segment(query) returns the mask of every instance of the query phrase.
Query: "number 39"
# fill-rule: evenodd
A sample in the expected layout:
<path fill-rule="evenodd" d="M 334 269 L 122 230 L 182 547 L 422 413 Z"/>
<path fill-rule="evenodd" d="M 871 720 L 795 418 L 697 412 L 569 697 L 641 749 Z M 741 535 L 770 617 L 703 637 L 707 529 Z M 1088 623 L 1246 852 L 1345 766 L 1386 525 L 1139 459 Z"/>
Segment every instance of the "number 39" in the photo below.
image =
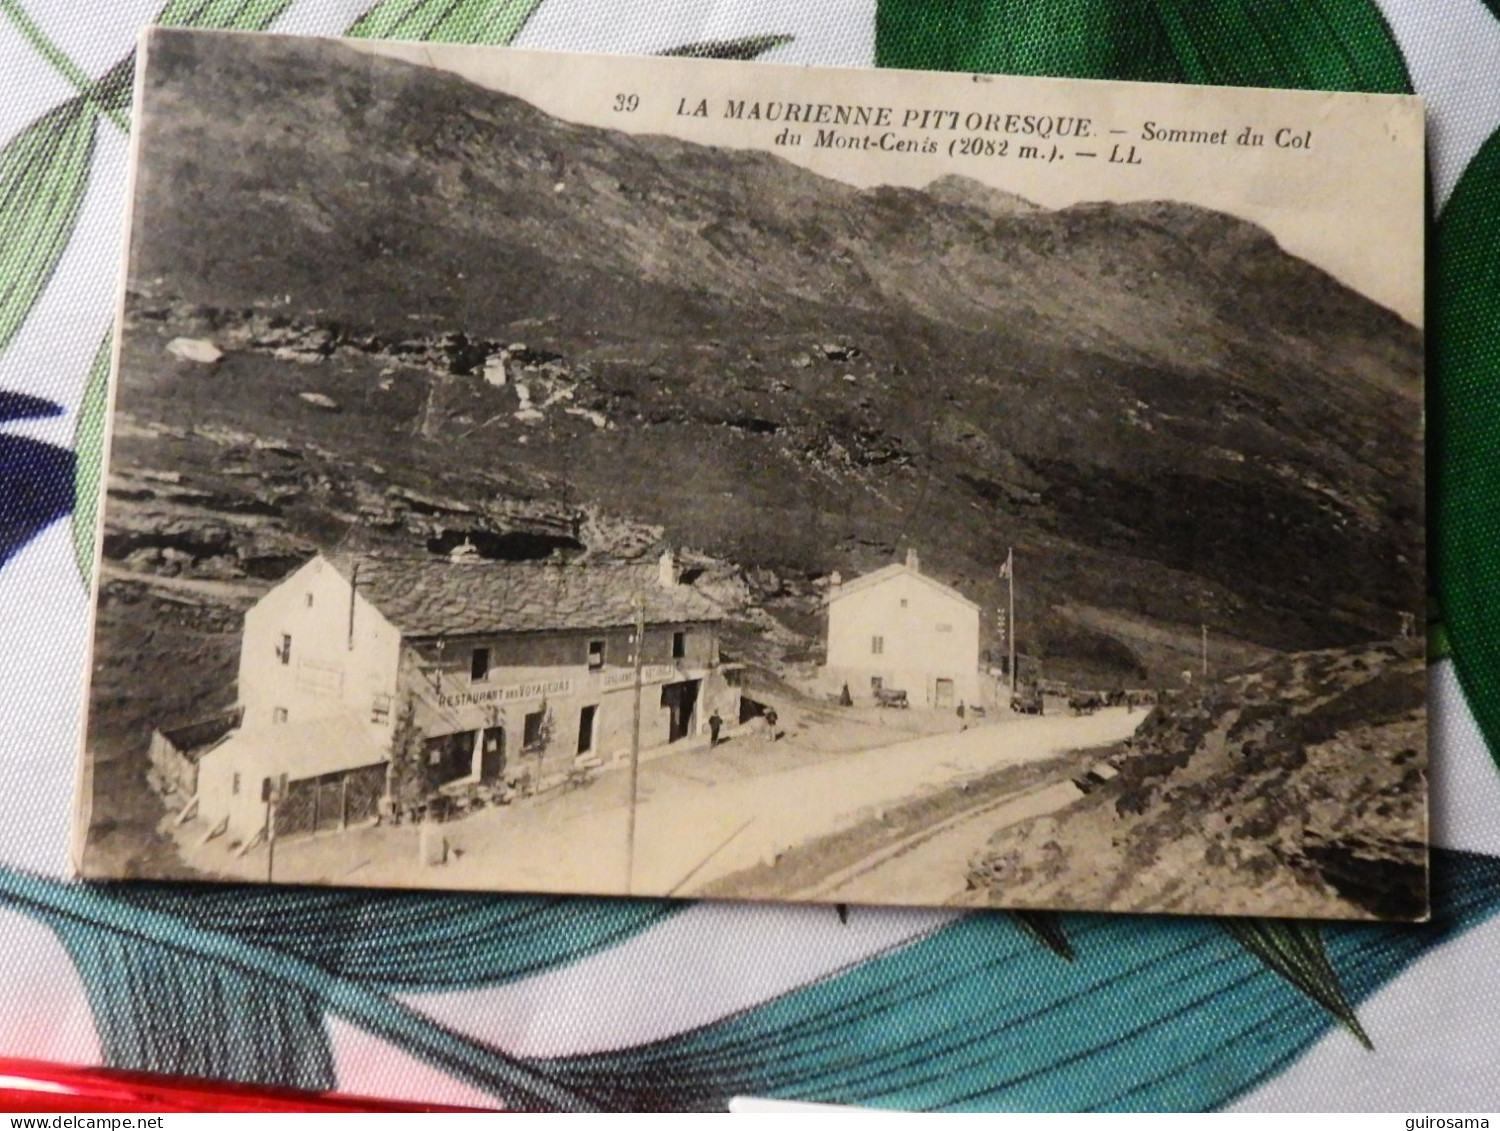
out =
<path fill-rule="evenodd" d="M 612 108 L 614 112 L 633 112 L 637 110 L 640 102 L 639 94 L 616 94 Z"/>

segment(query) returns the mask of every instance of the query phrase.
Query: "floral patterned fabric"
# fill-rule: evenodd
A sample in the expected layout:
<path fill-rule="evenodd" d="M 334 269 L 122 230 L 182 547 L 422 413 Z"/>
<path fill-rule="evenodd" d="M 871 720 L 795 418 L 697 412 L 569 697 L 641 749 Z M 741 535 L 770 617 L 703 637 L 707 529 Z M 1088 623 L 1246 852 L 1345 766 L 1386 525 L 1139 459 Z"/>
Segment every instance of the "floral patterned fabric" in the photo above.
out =
<path fill-rule="evenodd" d="M 61 0 L 0 0 L 0 719 L 0 1053 L 455 1103 L 555 1108 L 721 1108 L 737 1093 L 919 1109 L 1494 1109 L 1500 1084 L 1500 765 L 1500 560 L 1493 551 L 1500 507 L 1500 3 L 1484 0 L 838 0 L 823 3 L 609 0 L 175 0 L 121 0 L 102 7 Z M 642 53 L 681 49 L 792 62 L 939 68 L 1337 89 L 1414 90 L 1429 102 L 1433 209 L 1429 312 L 1434 521 L 1434 923 L 1420 926 L 1322 926 L 1089 916 L 1034 918 L 852 908 L 846 923 L 832 909 L 631 901 L 153 887 L 98 889 L 64 882 L 85 658 L 107 342 L 117 275 L 135 33 L 148 22 Z"/>

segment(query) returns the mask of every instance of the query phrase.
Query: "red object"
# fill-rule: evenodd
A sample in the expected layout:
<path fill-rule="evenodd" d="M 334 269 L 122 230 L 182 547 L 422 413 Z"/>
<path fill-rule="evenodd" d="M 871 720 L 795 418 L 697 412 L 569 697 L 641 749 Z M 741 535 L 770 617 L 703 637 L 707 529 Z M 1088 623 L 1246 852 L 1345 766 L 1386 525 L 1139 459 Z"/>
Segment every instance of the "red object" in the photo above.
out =
<path fill-rule="evenodd" d="M 471 1112 L 483 1109 L 403 1102 L 339 1094 L 181 1078 L 104 1068 L 85 1068 L 34 1061 L 0 1058 L 0 1111 L 26 1113 L 34 1112 L 165 1113 L 212 1112 L 262 1113 L 285 1112 Z"/>

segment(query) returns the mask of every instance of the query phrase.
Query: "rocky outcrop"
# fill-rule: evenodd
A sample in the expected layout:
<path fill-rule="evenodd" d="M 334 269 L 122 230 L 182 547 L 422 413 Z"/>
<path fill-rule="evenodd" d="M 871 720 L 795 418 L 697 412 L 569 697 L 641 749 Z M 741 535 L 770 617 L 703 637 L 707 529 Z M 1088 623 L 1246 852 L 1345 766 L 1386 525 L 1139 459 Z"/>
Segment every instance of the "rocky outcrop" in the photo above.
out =
<path fill-rule="evenodd" d="M 200 329 L 202 336 L 175 336 L 165 347 L 174 357 L 202 364 L 216 363 L 226 352 L 237 350 L 265 354 L 281 360 L 314 366 L 332 359 L 342 351 L 442 375 L 483 377 L 489 384 L 503 385 L 527 375 L 557 380 L 569 377 L 571 370 L 566 358 L 556 352 L 528 347 L 525 342 L 503 342 L 467 334 L 460 330 L 415 333 L 402 337 L 394 337 L 338 323 L 293 318 L 256 308 L 233 309 L 133 294 L 129 306 L 131 319 Z"/>
<path fill-rule="evenodd" d="M 1290 655 L 1196 693 L 1172 699 L 1155 709 L 1133 738 L 1111 753 L 1083 798 L 1059 812 L 1001 831 L 971 863 L 968 882 L 980 900 L 1000 904 L 1022 893 L 1028 905 L 1326 916 L 1341 905 L 1348 917 L 1415 918 L 1426 909 L 1426 663 L 1421 641 L 1409 639 L 1369 646 Z"/>

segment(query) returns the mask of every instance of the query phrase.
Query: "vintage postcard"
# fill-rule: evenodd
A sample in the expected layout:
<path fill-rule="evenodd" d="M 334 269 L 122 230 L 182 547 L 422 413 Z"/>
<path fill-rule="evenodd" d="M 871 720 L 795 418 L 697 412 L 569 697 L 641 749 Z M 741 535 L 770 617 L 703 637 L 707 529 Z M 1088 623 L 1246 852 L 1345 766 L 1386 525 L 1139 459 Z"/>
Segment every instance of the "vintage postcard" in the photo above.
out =
<path fill-rule="evenodd" d="M 1423 438 L 1423 113 L 1415 98 L 832 69 L 152 30 L 137 83 L 132 200 L 112 396 L 76 859 L 82 876 L 923 905 L 1386 919 L 1421 919 L 1428 911 Z"/>

